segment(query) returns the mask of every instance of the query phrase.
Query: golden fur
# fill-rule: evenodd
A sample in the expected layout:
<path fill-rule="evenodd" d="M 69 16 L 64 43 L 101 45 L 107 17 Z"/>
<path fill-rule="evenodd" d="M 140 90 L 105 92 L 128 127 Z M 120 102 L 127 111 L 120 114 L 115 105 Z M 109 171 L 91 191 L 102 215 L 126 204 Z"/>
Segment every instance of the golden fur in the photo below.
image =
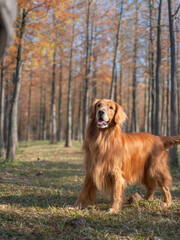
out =
<path fill-rule="evenodd" d="M 160 186 L 164 194 L 165 206 L 171 206 L 171 196 L 169 188 L 172 181 L 168 166 L 168 155 L 165 148 L 180 143 L 180 136 L 174 137 L 161 137 L 146 133 L 122 133 L 122 126 L 126 119 L 126 115 L 120 105 L 110 100 L 104 99 L 100 100 L 96 99 L 90 108 L 89 113 L 90 120 L 88 124 L 85 142 L 84 141 L 85 156 L 86 174 L 83 186 L 80 194 L 74 206 L 82 207 L 94 202 L 96 195 L 96 190 L 111 190 L 111 203 L 110 212 L 117 212 L 122 205 L 125 187 L 136 183 L 143 184 L 147 190 L 145 197 L 148 200 L 152 200 L 157 185 Z M 102 113 L 106 117 L 101 117 Z M 108 119 L 106 122 L 102 119 Z"/>

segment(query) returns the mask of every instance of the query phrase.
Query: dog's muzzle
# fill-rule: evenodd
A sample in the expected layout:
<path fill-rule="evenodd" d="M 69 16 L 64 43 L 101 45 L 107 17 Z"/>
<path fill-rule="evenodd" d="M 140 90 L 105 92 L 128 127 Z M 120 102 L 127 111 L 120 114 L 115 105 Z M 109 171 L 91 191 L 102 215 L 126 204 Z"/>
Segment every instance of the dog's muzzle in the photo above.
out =
<path fill-rule="evenodd" d="M 97 127 L 100 128 L 106 128 L 108 126 L 109 120 L 105 111 L 103 110 L 98 110 L 97 115 Z"/>

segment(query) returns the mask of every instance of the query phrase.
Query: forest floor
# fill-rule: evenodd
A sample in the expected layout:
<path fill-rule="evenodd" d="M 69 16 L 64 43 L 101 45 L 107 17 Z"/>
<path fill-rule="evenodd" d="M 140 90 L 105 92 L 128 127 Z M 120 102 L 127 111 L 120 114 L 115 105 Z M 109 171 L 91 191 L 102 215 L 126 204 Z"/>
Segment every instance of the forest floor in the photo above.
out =
<path fill-rule="evenodd" d="M 122 211 L 117 214 L 109 214 L 107 211 L 109 204 L 109 197 L 104 194 L 98 194 L 97 200 L 95 206 L 83 210 L 69 209 L 67 205 L 73 205 L 82 186 L 84 175 L 83 156 L 80 142 L 73 142 L 73 148 L 65 148 L 63 142 L 56 145 L 51 145 L 46 141 L 21 142 L 17 152 L 17 161 L 14 163 L 4 163 L 2 158 L 0 162 L 0 239 L 26 239 L 34 240 L 41 239 L 45 240 L 58 239 L 68 240 L 75 239 L 150 239 L 158 240 L 167 239 L 180 239 L 180 180 L 179 169 L 171 169 L 173 180 L 173 185 L 171 189 L 173 200 L 173 205 L 168 209 L 161 209 L 161 205 L 163 198 L 162 192 L 158 189 L 153 202 L 141 201 L 132 205 L 128 204 L 127 200 L 133 193 L 138 192 L 143 196 L 145 192 L 143 188 L 137 186 L 127 188 L 125 201 Z M 70 220 L 80 218 L 78 223 Z"/>

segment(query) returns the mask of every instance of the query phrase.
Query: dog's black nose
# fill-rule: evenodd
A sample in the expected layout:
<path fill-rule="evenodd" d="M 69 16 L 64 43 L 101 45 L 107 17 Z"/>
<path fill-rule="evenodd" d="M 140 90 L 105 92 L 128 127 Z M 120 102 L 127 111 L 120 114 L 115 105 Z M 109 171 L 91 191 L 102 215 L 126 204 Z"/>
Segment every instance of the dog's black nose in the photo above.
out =
<path fill-rule="evenodd" d="M 104 110 L 99 110 L 98 113 L 99 117 L 102 117 L 104 114 L 105 113 Z"/>

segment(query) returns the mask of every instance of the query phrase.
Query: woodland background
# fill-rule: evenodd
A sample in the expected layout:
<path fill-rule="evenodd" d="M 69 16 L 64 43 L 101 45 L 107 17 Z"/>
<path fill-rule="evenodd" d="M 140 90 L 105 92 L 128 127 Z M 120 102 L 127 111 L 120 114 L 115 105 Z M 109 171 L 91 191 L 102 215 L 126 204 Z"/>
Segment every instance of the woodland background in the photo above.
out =
<path fill-rule="evenodd" d="M 15 34 L 14 41 L 1 64 L 0 125 L 0 155 L 7 159 L 14 160 L 18 141 L 39 140 L 44 140 L 48 139 L 54 144 L 59 140 L 65 139 L 65 146 L 71 146 L 72 139 L 82 141 L 84 138 L 89 106 L 95 98 L 110 98 L 122 105 L 128 117 L 128 121 L 125 126 L 125 131 L 144 131 L 159 135 L 178 135 L 180 131 L 180 83 L 179 75 L 180 67 L 180 8 L 179 1 L 144 0 L 58 0 L 54 1 L 48 0 L 43 1 L 19 0 L 17 18 L 15 25 Z M 177 165 L 177 150 L 175 147 L 171 153 L 171 160 Z"/>

